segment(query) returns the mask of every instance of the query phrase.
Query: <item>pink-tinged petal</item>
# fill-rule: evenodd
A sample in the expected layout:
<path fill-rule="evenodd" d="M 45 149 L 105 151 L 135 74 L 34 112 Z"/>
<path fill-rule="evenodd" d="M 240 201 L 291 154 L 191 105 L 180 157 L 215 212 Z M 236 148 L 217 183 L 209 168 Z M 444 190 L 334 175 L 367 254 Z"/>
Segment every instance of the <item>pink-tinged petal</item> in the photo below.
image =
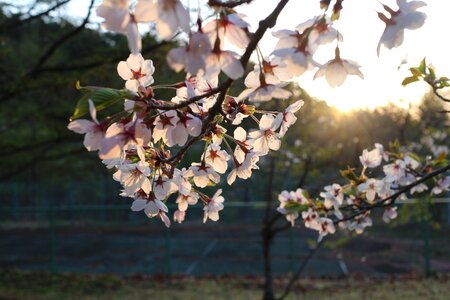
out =
<path fill-rule="evenodd" d="M 136 23 L 133 22 L 128 25 L 126 30 L 126 34 L 128 41 L 128 46 L 130 50 L 130 52 L 135 54 L 140 53 L 142 49 L 142 45 L 141 36 L 139 32 L 138 27 Z"/>
<path fill-rule="evenodd" d="M 141 185 L 141 189 L 147 194 L 149 194 L 152 189 L 150 180 L 147 178 L 145 178 L 142 183 Z"/>
<path fill-rule="evenodd" d="M 136 21 L 139 22 L 146 23 L 156 21 L 158 18 L 158 3 L 153 1 L 154 0 L 139 0 L 135 8 L 134 16 Z"/>
<path fill-rule="evenodd" d="M 143 199 L 137 199 L 133 201 L 131 208 L 131 210 L 135 212 L 140 211 L 144 209 L 145 209 L 146 205 L 147 205 L 148 201 Z"/>
<path fill-rule="evenodd" d="M 234 132 L 234 138 L 237 140 L 242 142 L 246 140 L 247 136 L 247 134 L 245 130 L 241 127 L 237 127 Z"/>
<path fill-rule="evenodd" d="M 250 89 L 245 89 L 245 90 L 241 92 L 237 98 L 238 101 L 242 101 L 246 99 L 253 93 L 255 89 L 253 88 L 248 88 Z"/>
<path fill-rule="evenodd" d="M 151 77 L 155 70 L 152 60 L 144 60 L 144 61 L 141 66 L 141 71 L 144 75 L 145 73 L 147 77 Z"/>
<path fill-rule="evenodd" d="M 187 128 L 189 132 L 190 135 L 195 137 L 200 135 L 202 127 L 202 121 L 196 117 L 193 117 L 193 119 L 187 122 L 188 128 Z"/>
<path fill-rule="evenodd" d="M 251 87 L 253 88 L 257 87 L 261 85 L 260 76 L 260 72 L 258 71 L 253 71 L 249 73 L 245 79 L 244 83 L 247 87 Z"/>
<path fill-rule="evenodd" d="M 130 69 L 134 71 L 138 71 L 142 66 L 144 62 L 144 59 L 140 53 L 131 53 L 127 59 L 126 62 L 129 68 Z"/>
<path fill-rule="evenodd" d="M 97 124 L 99 124 L 99 123 L 96 117 L 96 109 L 94 104 L 92 100 L 90 99 L 88 99 L 89 109 L 92 120 Z"/>
<path fill-rule="evenodd" d="M 279 99 L 288 99 L 292 94 L 291 92 L 281 88 L 277 87 L 271 92 L 271 96 L 274 98 Z"/>
<path fill-rule="evenodd" d="M 128 80 L 125 85 L 125 87 L 129 90 L 133 92 L 138 92 L 139 88 L 141 85 L 139 81 L 137 80 Z"/>
<path fill-rule="evenodd" d="M 106 20 L 102 24 L 104 28 L 111 31 L 120 32 L 124 32 L 129 23 L 131 19 L 128 10 L 128 8 L 123 6 L 121 7 L 117 5 L 107 3 L 103 3 L 97 7 L 96 12 L 98 16 L 103 18 Z"/>
<path fill-rule="evenodd" d="M 220 58 L 220 62 L 221 68 L 226 75 L 232 79 L 236 80 L 237 79 L 243 76 L 244 72 L 244 69 L 240 61 L 236 59 L 232 53 L 228 51 L 225 51 L 221 53 Z"/>
<path fill-rule="evenodd" d="M 133 77 L 133 74 L 125 61 L 120 61 L 117 67 L 117 71 L 120 77 L 125 80 L 128 80 Z"/>
<path fill-rule="evenodd" d="M 246 32 L 242 29 L 236 26 L 227 26 L 226 29 L 226 36 L 229 42 L 234 45 L 242 49 L 243 48 L 247 47 L 247 46 L 249 42 L 249 38 Z"/>
<path fill-rule="evenodd" d="M 341 86 L 344 82 L 347 76 L 347 73 L 341 63 L 331 63 L 333 64 L 329 64 L 326 68 L 326 72 L 325 77 L 327 81 L 331 87 L 336 87 Z"/>
<path fill-rule="evenodd" d="M 173 23 L 173 21 L 165 22 L 163 24 L 162 20 L 159 20 L 159 22 L 157 22 L 156 27 L 158 33 L 161 38 L 165 40 L 169 40 L 173 37 L 175 33 L 177 28 L 176 24 Z"/>
<path fill-rule="evenodd" d="M 272 150 L 276 150 L 275 151 L 279 150 L 281 145 L 281 141 L 277 138 L 270 138 L 268 141 L 269 148 Z"/>
<path fill-rule="evenodd" d="M 261 130 L 266 130 L 271 128 L 273 124 L 274 120 L 274 117 L 270 115 L 266 114 L 262 116 L 260 120 L 259 126 Z"/>
<path fill-rule="evenodd" d="M 80 119 L 81 120 L 76 120 L 69 123 L 67 127 L 70 130 L 80 134 L 84 134 L 88 132 L 93 131 L 96 126 L 98 125 L 93 122 L 88 120 Z"/>
<path fill-rule="evenodd" d="M 360 66 L 355 62 L 347 60 L 343 60 L 342 63 L 348 74 L 352 75 L 356 75 L 358 76 L 362 79 L 364 79 L 364 77 L 361 71 L 359 70 Z"/>
<path fill-rule="evenodd" d="M 160 217 L 163 222 L 167 228 L 170 228 L 171 224 L 171 222 L 167 215 L 163 212 L 160 212 Z"/>
<path fill-rule="evenodd" d="M 177 19 L 179 27 L 185 32 L 188 33 L 190 30 L 190 14 L 180 1 L 177 1 L 177 3 L 175 9 Z"/>
<path fill-rule="evenodd" d="M 205 176 L 196 176 L 195 175 L 194 180 L 195 185 L 201 188 L 203 188 L 207 186 L 209 182 L 209 178 Z"/>
<path fill-rule="evenodd" d="M 179 72 L 183 69 L 186 63 L 187 54 L 186 49 L 186 47 L 178 47 L 180 48 L 175 48 L 170 50 L 167 56 L 167 61 L 170 66 L 174 71 Z"/>
<path fill-rule="evenodd" d="M 319 69 L 315 74 L 313 78 L 314 80 L 323 76 L 325 76 L 326 70 L 325 66 L 324 68 L 319 68 Z"/>
<path fill-rule="evenodd" d="M 186 129 L 183 125 L 177 125 L 172 131 L 171 129 L 172 139 L 174 143 L 180 146 L 183 146 L 186 142 L 188 138 L 188 133 Z"/>
<path fill-rule="evenodd" d="M 104 137 L 103 132 L 100 131 L 96 132 L 87 132 L 84 138 L 84 145 L 88 151 L 95 151 L 100 149 L 100 144 Z"/>
<path fill-rule="evenodd" d="M 236 179 L 237 172 L 236 169 L 232 169 L 232 170 L 227 177 L 227 181 L 228 185 L 232 185 Z"/>
<path fill-rule="evenodd" d="M 292 113 L 295 113 L 296 112 L 304 105 L 304 101 L 303 100 L 299 100 L 290 105 L 289 104 L 288 108 L 285 110 L 290 112 Z"/>
<path fill-rule="evenodd" d="M 122 124 L 120 123 L 113 123 L 111 126 L 110 125 L 106 131 L 105 137 L 108 138 L 113 137 L 120 134 L 124 132 L 124 129 Z"/>
<path fill-rule="evenodd" d="M 117 137 L 113 137 L 111 138 L 105 138 L 101 141 L 100 146 L 99 157 L 103 160 L 107 159 L 111 159 L 121 157 L 122 151 L 123 142 L 118 138 Z"/>

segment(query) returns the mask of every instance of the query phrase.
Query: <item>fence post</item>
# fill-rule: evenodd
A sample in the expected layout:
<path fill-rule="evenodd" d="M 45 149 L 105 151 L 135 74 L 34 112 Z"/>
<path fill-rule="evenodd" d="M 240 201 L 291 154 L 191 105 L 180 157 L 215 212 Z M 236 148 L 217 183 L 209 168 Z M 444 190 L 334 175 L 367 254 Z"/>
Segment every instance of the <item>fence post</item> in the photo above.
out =
<path fill-rule="evenodd" d="M 56 262 L 56 224 L 54 208 L 50 207 L 48 212 L 49 212 L 50 233 L 50 256 L 51 254 L 50 261 L 50 268 L 51 272 L 56 272 L 56 267 L 57 269 Z"/>
<path fill-rule="evenodd" d="M 166 258 L 166 271 L 168 276 L 170 276 L 172 274 L 171 257 L 171 232 L 170 228 L 166 228 L 165 246 Z"/>
<path fill-rule="evenodd" d="M 289 240 L 290 264 L 290 272 L 293 274 L 295 271 L 294 265 L 295 261 L 294 252 L 294 238 L 295 236 L 294 227 L 291 227 L 289 231 Z"/>
<path fill-rule="evenodd" d="M 430 262 L 430 247 L 429 243 L 430 227 L 430 222 L 428 218 L 429 217 L 425 217 L 423 221 L 423 227 L 424 251 L 424 272 L 426 276 L 430 275 L 431 271 Z"/>

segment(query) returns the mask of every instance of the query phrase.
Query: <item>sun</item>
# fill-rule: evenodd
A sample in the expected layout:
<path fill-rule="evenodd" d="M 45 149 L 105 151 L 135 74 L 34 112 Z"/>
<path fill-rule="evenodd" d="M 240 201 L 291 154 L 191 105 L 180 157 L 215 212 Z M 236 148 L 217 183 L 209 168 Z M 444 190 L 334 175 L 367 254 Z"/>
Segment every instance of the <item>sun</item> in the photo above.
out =
<path fill-rule="evenodd" d="M 392 50 L 382 49 L 379 58 L 376 51 L 379 39 L 384 29 L 384 24 L 379 20 L 376 12 L 381 10 L 381 4 L 377 1 L 354 1 L 351 11 L 343 9 L 340 19 L 334 25 L 344 37 L 344 41 L 339 44 L 342 59 L 354 60 L 361 65 L 361 70 L 364 75 L 364 80 L 350 75 L 340 88 L 330 88 L 322 77 L 313 81 L 314 71 L 307 72 L 297 79 L 298 84 L 312 96 L 325 101 L 340 110 L 346 112 L 359 109 L 371 109 L 392 103 L 402 107 L 408 107 L 410 103 L 417 104 L 428 90 L 426 84 L 420 82 L 403 87 L 401 83 L 405 77 L 410 75 L 407 68 L 417 66 L 424 57 L 433 64 L 439 75 L 450 75 L 450 60 L 447 55 L 450 51 L 450 43 L 443 43 L 436 37 L 436 33 L 448 27 L 446 14 L 450 9 L 450 1 L 428 2 L 426 7 L 420 10 L 433 17 L 427 19 L 424 26 L 416 30 L 406 30 L 403 44 L 398 48 Z M 292 1 L 283 12 L 274 30 L 295 28 L 295 26 L 321 12 L 315 0 L 308 3 Z M 255 3 L 242 7 L 243 13 L 249 16 L 248 20 L 255 28 L 259 17 L 263 16 L 267 8 L 259 6 Z M 325 63 L 332 58 L 336 44 L 321 47 L 314 55 L 315 60 L 321 63 Z M 267 56 L 273 51 L 273 47 L 276 41 L 270 34 L 266 34 L 261 45 L 262 52 Z M 396 7 L 395 0 L 383 0 L 385 4 Z"/>

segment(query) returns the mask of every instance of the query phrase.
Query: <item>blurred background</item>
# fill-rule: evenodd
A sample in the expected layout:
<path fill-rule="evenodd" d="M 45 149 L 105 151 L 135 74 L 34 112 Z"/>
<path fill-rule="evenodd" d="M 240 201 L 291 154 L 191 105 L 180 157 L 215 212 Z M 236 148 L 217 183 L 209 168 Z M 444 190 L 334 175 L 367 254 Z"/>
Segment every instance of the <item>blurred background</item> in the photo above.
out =
<path fill-rule="evenodd" d="M 202 206 L 190 208 L 185 223 L 166 229 L 161 222 L 130 211 L 130 200 L 119 196 L 120 188 L 95 154 L 87 152 L 82 144 L 82 137 L 67 130 L 68 119 L 80 94 L 74 87 L 77 79 L 83 84 L 121 88 L 123 83 L 116 73 L 116 64 L 129 55 L 125 37 L 99 30 L 98 24 L 90 23 L 89 9 L 85 7 L 86 16 L 72 13 L 67 7 L 69 1 L 58 0 L 0 1 L 0 158 L 0 265 L 5 283 L 13 270 L 89 273 L 206 276 L 240 275 L 241 276 L 263 276 L 263 229 L 268 213 L 272 215 L 277 204 L 276 195 L 285 189 L 291 190 L 301 186 L 315 196 L 323 186 L 339 181 L 339 170 L 351 166 L 357 166 L 360 153 L 377 142 L 385 145 L 397 139 L 403 144 L 418 143 L 425 137 L 432 137 L 445 143 L 449 125 L 447 115 L 438 112 L 447 109 L 429 92 L 425 93 L 418 104 L 404 108 L 391 104 L 371 109 L 344 111 L 328 105 L 326 101 L 309 96 L 307 91 L 293 84 L 294 97 L 290 100 L 303 99 L 306 103 L 297 115 L 299 119 L 284 139 L 282 150 L 259 163 L 261 168 L 250 180 L 237 182 L 231 189 L 222 181 L 226 203 L 219 222 L 202 224 Z M 359 274 L 375 278 L 388 275 L 450 273 L 450 205 L 447 197 L 442 197 L 433 201 L 414 201 L 400 205 L 399 219 L 388 225 L 378 222 L 362 236 L 341 232 L 328 241 L 308 263 L 303 273 L 306 277 L 344 277 Z M 272 240 L 271 251 L 273 273 L 278 276 L 294 272 L 308 254 L 316 239 L 316 234 L 300 226 L 285 228 Z M 153 60 L 156 68 L 155 78 L 157 83 L 183 81 L 183 75 L 172 72 L 165 63 L 166 53 L 179 42 L 160 42 L 150 32 L 145 33 L 143 55 Z M 269 105 L 285 107 L 286 103 L 275 102 Z M 193 151 L 187 159 L 195 159 L 199 155 Z M 234 86 L 235 91 L 240 90 L 241 82 Z"/>

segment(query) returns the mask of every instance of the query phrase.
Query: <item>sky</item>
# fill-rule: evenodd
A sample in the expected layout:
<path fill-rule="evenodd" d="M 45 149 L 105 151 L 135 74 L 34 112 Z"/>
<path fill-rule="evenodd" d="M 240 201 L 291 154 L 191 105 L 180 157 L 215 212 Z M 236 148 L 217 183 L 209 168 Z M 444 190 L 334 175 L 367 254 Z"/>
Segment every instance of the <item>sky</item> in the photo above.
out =
<path fill-rule="evenodd" d="M 339 45 L 342 58 L 358 62 L 364 75 L 364 81 L 356 76 L 348 76 L 346 82 L 339 88 L 330 88 L 323 77 L 313 81 L 314 71 L 307 72 L 297 79 L 299 85 L 311 95 L 323 100 L 343 111 L 362 108 L 367 108 L 371 109 L 391 102 L 400 106 L 406 107 L 411 103 L 417 103 L 428 89 L 425 83 L 415 83 L 405 87 L 401 86 L 401 82 L 409 73 L 408 68 L 418 66 L 423 57 L 436 68 L 437 75 L 450 76 L 450 44 L 446 40 L 450 26 L 447 18 L 450 10 L 450 1 L 442 0 L 425 0 L 428 6 L 418 9 L 428 15 L 424 26 L 416 30 L 406 30 L 404 42 L 401 47 L 390 50 L 382 48 L 378 58 L 376 51 L 377 45 L 384 28 L 384 23 L 378 19 L 377 11 L 383 11 L 381 2 L 395 9 L 397 8 L 395 0 L 348 0 L 343 3 L 344 7 L 340 19 L 333 24 L 345 38 Z M 273 31 L 284 29 L 293 29 L 299 24 L 321 13 L 318 4 L 320 0 L 291 0 L 281 14 Z M 247 15 L 245 20 L 251 24 L 251 28 L 255 30 L 259 21 L 265 17 L 278 2 L 273 0 L 254 0 L 252 4 L 239 7 L 238 12 Z M 86 12 L 89 0 L 74 0 L 66 9 L 70 15 L 83 16 Z M 324 63 L 333 58 L 335 44 L 319 48 L 314 55 L 316 61 Z M 277 40 L 268 32 L 264 37 L 260 45 L 264 55 L 269 56 Z M 92 21 L 100 21 L 95 16 Z M 406 64 L 400 64 L 406 59 Z M 198 1 L 188 0 L 192 3 Z"/>

